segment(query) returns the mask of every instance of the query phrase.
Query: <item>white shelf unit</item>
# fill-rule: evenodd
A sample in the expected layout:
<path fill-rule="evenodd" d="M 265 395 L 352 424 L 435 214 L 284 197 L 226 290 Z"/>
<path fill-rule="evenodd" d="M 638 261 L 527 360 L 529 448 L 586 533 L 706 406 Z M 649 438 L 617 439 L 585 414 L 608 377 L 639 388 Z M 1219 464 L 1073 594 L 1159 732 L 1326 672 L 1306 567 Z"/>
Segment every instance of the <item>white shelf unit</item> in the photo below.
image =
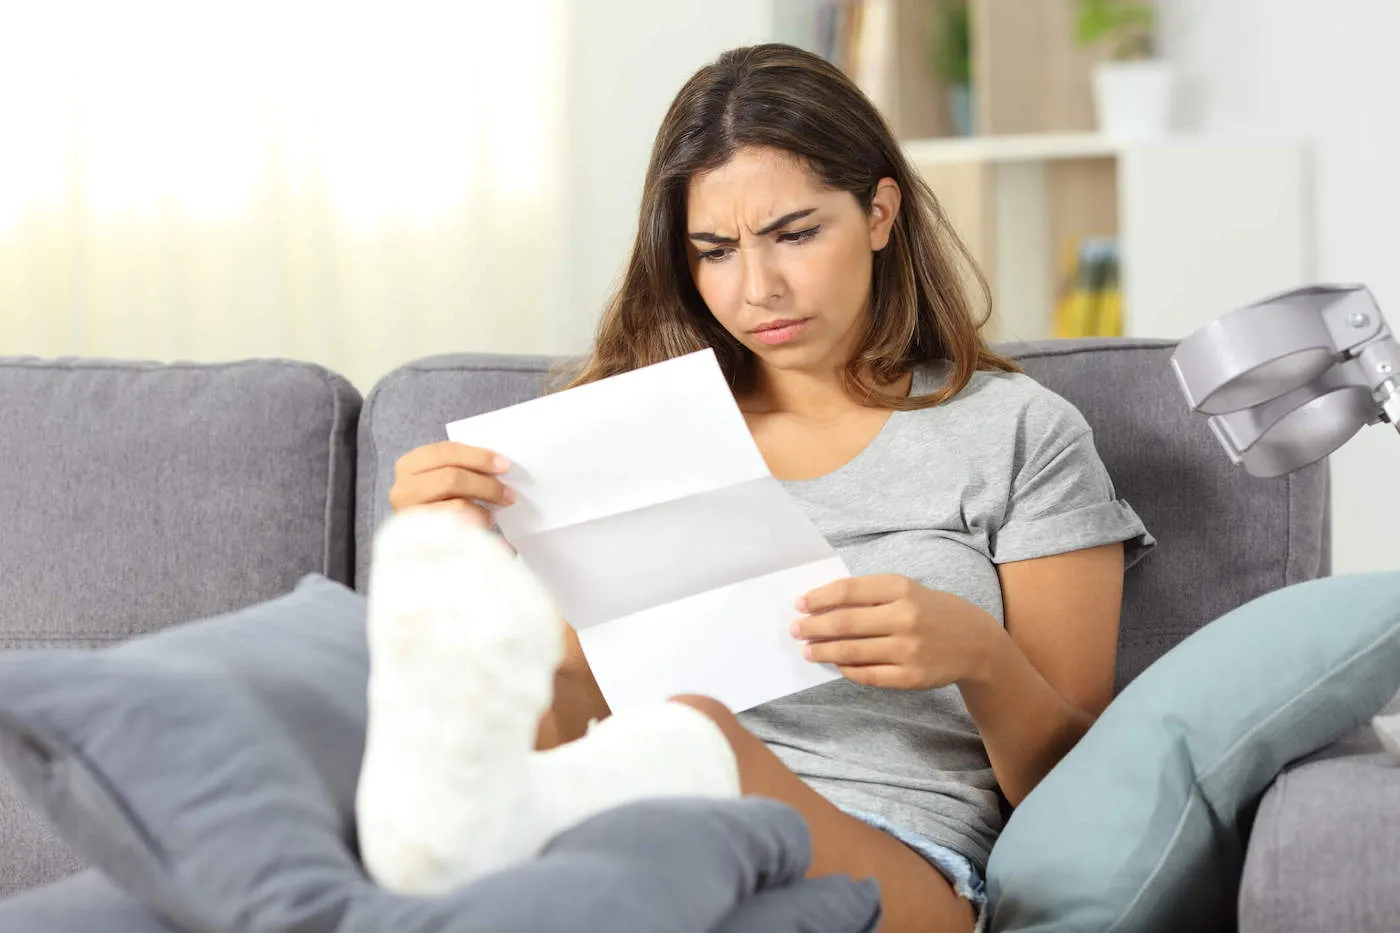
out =
<path fill-rule="evenodd" d="M 971 162 L 986 162 L 1003 163 L 1057 159 L 1090 158 L 1116 156 L 1124 146 L 1104 136 L 1094 133 L 1046 133 L 1002 136 L 981 136 L 908 141 L 904 145 L 905 151 L 919 164 L 955 164 Z"/>
<path fill-rule="evenodd" d="M 1040 339 L 1050 336 L 1052 312 L 1058 297 L 1065 245 L 1081 234 L 1116 235 L 1120 243 L 1125 332 L 1128 336 L 1179 338 L 1234 307 L 1310 279 L 1313 267 L 1306 148 L 1296 140 L 1239 136 L 1180 136 L 1144 141 L 1116 141 L 1093 133 L 999 136 L 907 141 L 905 151 L 938 195 L 955 228 L 972 249 L 992 285 L 994 305 L 991 333 L 994 339 Z"/>

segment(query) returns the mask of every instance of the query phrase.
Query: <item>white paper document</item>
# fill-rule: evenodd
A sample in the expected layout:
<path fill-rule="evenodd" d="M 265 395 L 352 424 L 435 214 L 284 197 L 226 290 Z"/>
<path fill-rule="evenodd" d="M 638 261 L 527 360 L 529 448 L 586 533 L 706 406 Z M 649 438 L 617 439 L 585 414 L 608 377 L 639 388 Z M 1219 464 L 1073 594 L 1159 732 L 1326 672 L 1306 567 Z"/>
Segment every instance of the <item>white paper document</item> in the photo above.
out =
<path fill-rule="evenodd" d="M 790 631 L 797 598 L 820 585 L 849 575 L 844 563 L 766 467 L 711 351 L 707 350 L 447 425 L 450 440 L 499 452 L 512 462 L 503 479 L 517 492 L 517 503 L 494 512 L 499 529 L 550 591 L 563 616 L 574 626 L 601 690 L 614 710 L 683 693 L 704 694 L 741 710 L 838 678 L 835 668 L 806 661 Z"/>

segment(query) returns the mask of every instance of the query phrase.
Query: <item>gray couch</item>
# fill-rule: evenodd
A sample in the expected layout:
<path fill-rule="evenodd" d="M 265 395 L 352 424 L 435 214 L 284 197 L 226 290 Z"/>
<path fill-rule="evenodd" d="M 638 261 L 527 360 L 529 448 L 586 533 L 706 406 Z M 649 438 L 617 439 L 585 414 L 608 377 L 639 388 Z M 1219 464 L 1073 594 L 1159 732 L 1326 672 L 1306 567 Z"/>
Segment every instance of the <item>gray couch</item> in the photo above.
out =
<path fill-rule="evenodd" d="M 99 645 L 281 595 L 309 571 L 351 583 L 365 580 L 369 537 L 386 512 L 394 462 L 405 450 L 442 437 L 446 422 L 523 400 L 540 392 L 548 360 L 527 357 L 443 356 L 411 363 L 386 376 L 364 400 L 345 380 L 316 366 L 284 361 L 168 365 L 0 358 L 0 647 Z M 1213 618 L 1265 592 L 1328 573 L 1327 471 L 1319 465 L 1273 481 L 1254 480 L 1229 464 L 1201 420 L 1188 415 L 1167 366 L 1172 346 L 1162 341 L 1056 341 L 1010 347 L 1032 376 L 1077 404 L 1094 428 L 1098 447 L 1122 495 L 1138 510 L 1161 545 L 1126 578 L 1119 679 L 1124 684 L 1182 638 Z M 1266 796 L 1254 822 L 1238 925 L 1248 931 L 1387 929 L 1397 910 L 1394 872 L 1400 845 L 1400 784 L 1360 733 L 1314 760 L 1293 766 Z M 65 850 L 0 781 L 0 931 L 46 929 L 54 917 L 94 917 L 94 928 L 153 932 L 129 902 Z"/>

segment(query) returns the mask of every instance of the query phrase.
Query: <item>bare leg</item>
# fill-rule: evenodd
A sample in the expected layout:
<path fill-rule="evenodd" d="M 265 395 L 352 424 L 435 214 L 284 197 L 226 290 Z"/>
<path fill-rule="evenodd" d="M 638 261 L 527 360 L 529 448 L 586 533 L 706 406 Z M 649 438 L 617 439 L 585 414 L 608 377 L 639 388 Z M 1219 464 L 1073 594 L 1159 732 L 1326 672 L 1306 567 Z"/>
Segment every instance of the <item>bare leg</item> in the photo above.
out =
<path fill-rule="evenodd" d="M 813 862 L 808 876 L 845 874 L 858 878 L 876 878 L 880 882 L 885 916 L 882 932 L 971 930 L 974 922 L 970 904 L 955 895 L 947 880 L 920 856 L 889 835 L 839 810 L 795 775 L 721 703 L 707 697 L 685 696 L 673 699 L 709 716 L 723 731 L 738 760 L 742 793 L 779 800 L 796 809 L 806 820 L 813 839 Z M 565 661 L 556 674 L 554 701 L 541 722 L 538 748 L 550 748 L 582 738 L 590 718 L 602 719 L 609 712 L 575 637 L 570 629 Z"/>
<path fill-rule="evenodd" d="M 795 775 L 721 703 L 706 697 L 686 696 L 674 700 L 703 712 L 723 730 L 738 760 L 742 793 L 778 800 L 796 809 L 807 821 L 813 844 L 813 862 L 808 874 L 812 877 L 834 874 L 877 879 L 881 887 L 884 918 L 880 933 L 938 933 L 973 930 L 974 916 L 970 903 L 958 897 L 945 877 L 911 849 L 889 835 L 839 810 Z"/>
<path fill-rule="evenodd" d="M 554 676 L 554 691 L 550 706 L 541 718 L 535 746 L 537 750 L 546 750 L 584 737 L 590 721 L 604 719 L 610 715 L 610 710 L 585 660 L 576 632 L 565 624 L 565 656 Z"/>

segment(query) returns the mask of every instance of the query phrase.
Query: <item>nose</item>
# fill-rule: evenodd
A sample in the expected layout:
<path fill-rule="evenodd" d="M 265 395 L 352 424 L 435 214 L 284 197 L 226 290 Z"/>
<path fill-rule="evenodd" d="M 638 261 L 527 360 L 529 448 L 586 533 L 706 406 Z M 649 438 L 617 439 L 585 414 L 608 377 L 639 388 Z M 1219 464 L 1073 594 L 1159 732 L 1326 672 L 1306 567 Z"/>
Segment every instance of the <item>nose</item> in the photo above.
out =
<path fill-rule="evenodd" d="M 744 289 L 746 303 L 752 306 L 767 307 L 782 297 L 783 288 L 781 279 L 762 250 L 751 250 L 744 260 Z"/>

